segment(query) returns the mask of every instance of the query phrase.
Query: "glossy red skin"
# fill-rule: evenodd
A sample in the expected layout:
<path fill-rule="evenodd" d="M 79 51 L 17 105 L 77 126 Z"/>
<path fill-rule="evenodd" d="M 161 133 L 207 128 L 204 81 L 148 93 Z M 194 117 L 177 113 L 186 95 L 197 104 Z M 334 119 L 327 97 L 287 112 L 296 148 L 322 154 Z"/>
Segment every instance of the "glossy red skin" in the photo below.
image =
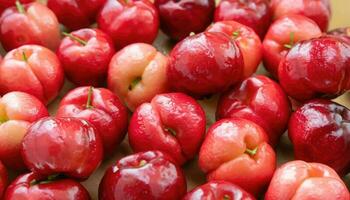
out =
<path fill-rule="evenodd" d="M 0 160 L 9 168 L 13 170 L 22 170 L 27 169 L 22 159 L 21 154 L 21 144 L 24 137 L 31 124 L 32 123 L 44 117 L 49 116 L 48 110 L 43 103 L 33 96 L 26 93 L 20 92 L 10 92 L 3 96 L 0 100 Z"/>
<path fill-rule="evenodd" d="M 238 185 L 248 192 L 257 196 L 262 191 L 272 178 L 276 165 L 276 156 L 274 151 L 268 143 L 268 138 L 264 130 L 256 124 L 248 120 L 236 118 L 232 118 L 228 119 L 224 119 L 217 122 L 209 128 L 208 132 L 199 152 L 199 166 L 203 172 L 207 174 L 207 181 L 218 180 L 224 180 Z M 247 149 L 253 150 L 256 149 L 256 153 L 253 155 L 247 154 Z"/>
<path fill-rule="evenodd" d="M 349 44 L 350 44 L 350 27 L 342 27 L 344 28 L 339 28 L 332 30 L 327 33 L 328 35 L 332 35 L 340 38 Z"/>
<path fill-rule="evenodd" d="M 3 195 L 7 186 L 8 180 L 8 176 L 7 171 L 5 167 L 0 160 L 0 197 L 1 199 Z"/>
<path fill-rule="evenodd" d="M 193 36 L 190 36 L 177 44 L 170 53 L 170 63 L 167 70 L 167 75 L 170 86 L 173 90 L 199 97 L 209 95 L 227 90 L 231 86 L 237 83 L 242 79 L 244 66 L 243 57 L 239 48 L 226 34 L 220 33 L 214 33 L 204 32 Z"/>
<path fill-rule="evenodd" d="M 45 104 L 47 104 L 53 100 L 58 94 L 64 83 L 64 74 L 60 63 L 55 53 L 43 47 L 35 45 L 26 45 L 13 50 L 8 53 L 0 64 L 0 94 L 3 95 L 12 91 L 20 91 L 28 93 L 36 97 Z M 23 61 L 23 52 L 26 54 L 27 62 Z"/>
<path fill-rule="evenodd" d="M 74 117 L 86 120 L 96 128 L 102 138 L 104 149 L 104 154 L 111 154 L 115 150 L 117 146 L 123 139 L 126 133 L 128 121 L 128 114 L 127 109 L 122 103 L 117 96 L 107 89 L 101 88 L 94 88 L 91 98 L 91 102 L 92 108 L 86 108 L 87 100 L 88 99 L 89 87 L 80 87 L 71 91 L 64 97 L 60 103 L 56 116 L 59 117 Z"/>
<path fill-rule="evenodd" d="M 176 165 L 164 154 L 158 151 L 150 151 L 136 154 L 125 157 L 120 160 L 114 165 L 107 170 L 99 186 L 99 200 L 117 200 L 136 199 L 159 200 L 179 200 L 186 194 L 186 181 L 181 169 Z M 145 165 L 140 166 L 141 161 L 146 161 Z"/>
<path fill-rule="evenodd" d="M 175 160 L 177 164 L 181 165 L 195 156 L 199 149 L 205 135 L 206 127 L 206 119 L 204 111 L 198 103 L 192 98 L 182 93 L 169 93 L 155 96 L 150 103 L 145 103 L 138 107 L 131 118 L 128 134 L 129 142 L 133 150 L 137 152 L 152 150 L 159 150 L 164 152 L 171 156 Z M 169 128 L 176 132 L 176 137 L 167 129 Z"/>
<path fill-rule="evenodd" d="M 322 35 L 322 33 L 317 24 L 308 18 L 300 15 L 290 15 L 281 18 L 275 21 L 270 27 L 263 41 L 263 60 L 265 69 L 268 71 L 276 78 L 278 77 L 278 68 L 279 64 L 283 57 L 287 54 L 290 49 L 283 46 L 290 43 L 290 35 L 293 31 L 294 35 L 294 44 L 300 41 L 307 40 L 312 38 L 316 38 Z"/>
<path fill-rule="evenodd" d="M 165 33 L 171 38 L 177 40 L 181 40 L 185 38 L 192 32 L 199 33 L 205 30 L 210 24 L 212 22 L 215 9 L 215 0 L 205 0 L 201 1 L 193 0 L 155 0 L 155 5 L 157 8 L 159 13 L 161 29 Z"/>
<path fill-rule="evenodd" d="M 197 187 L 188 193 L 187 194 L 183 199 L 184 200 L 221 200 L 225 199 L 240 200 L 255 200 L 255 197 L 250 194 L 238 186 L 229 182 L 223 181 L 211 181 L 203 185 Z"/>
<path fill-rule="evenodd" d="M 254 31 L 254 30 L 249 27 L 234 21 L 221 21 L 215 23 L 208 27 L 206 31 L 211 32 L 219 32 L 224 33 L 231 37 L 236 43 L 240 49 L 244 60 L 244 77 L 249 77 L 255 73 L 262 59 L 262 44 L 258 35 Z M 234 35 L 236 33 L 239 35 Z"/>
<path fill-rule="evenodd" d="M 223 94 L 220 98 L 216 113 L 217 119 L 236 117 L 249 120 L 261 126 L 267 134 L 269 138 L 269 143 L 273 146 L 277 146 L 280 136 L 285 132 L 291 112 L 290 104 L 288 98 L 279 85 L 267 77 L 262 75 L 258 75 L 246 79 L 239 85 L 235 88 Z"/>
<path fill-rule="evenodd" d="M 329 98 L 338 96 L 350 89 L 350 45 L 334 37 L 323 37 L 301 42 L 295 45 L 281 62 L 279 68 L 279 79 L 282 87 L 289 96 L 299 101 L 304 101 L 319 97 L 327 97 Z"/>
<path fill-rule="evenodd" d="M 87 27 L 93 23 L 99 11 L 107 0 L 47 0 L 47 6 L 54 12 L 57 17 L 59 22 L 63 24 L 66 27 L 71 30 L 76 30 Z"/>
<path fill-rule="evenodd" d="M 79 183 L 71 179 L 63 179 L 47 182 L 49 183 L 40 183 L 32 185 L 32 182 L 37 181 L 36 175 L 32 173 L 28 173 L 20 176 L 10 184 L 6 191 L 5 195 L 3 200 L 18 200 L 22 199 L 39 200 L 53 199 L 56 200 L 90 200 L 89 192 Z"/>
<path fill-rule="evenodd" d="M 214 20 L 216 22 L 221 21 L 232 20 L 240 23 L 252 28 L 260 37 L 262 40 L 271 22 L 271 13 L 269 7 L 269 0 L 221 0 L 215 11 Z"/>
<path fill-rule="evenodd" d="M 115 52 L 114 46 L 112 41 L 107 34 L 97 29 L 83 29 L 70 33 L 74 36 L 87 42 L 87 44 L 83 45 L 78 42 L 73 40 L 66 36 L 62 41 L 57 51 L 57 55 L 64 69 L 68 79 L 72 82 L 77 85 L 90 85 L 97 86 L 101 85 L 105 82 L 107 74 L 108 68 L 109 63 Z"/>
<path fill-rule="evenodd" d="M 63 174 L 67 176 L 81 180 L 87 179 L 97 168 L 101 162 L 103 154 L 103 150 L 102 141 L 98 133 L 94 127 L 84 120 L 73 118 L 57 118 L 49 117 L 47 118 L 43 118 L 32 124 L 22 142 L 22 157 L 27 167 L 33 172 L 43 177 L 55 174 Z"/>
<path fill-rule="evenodd" d="M 135 43 L 147 43 L 152 44 L 156 37 L 157 37 L 159 25 L 159 18 L 158 13 L 154 5 L 148 0 L 130 0 L 126 1 L 122 0 L 108 0 L 104 6 L 101 10 L 98 19 L 98 27 L 110 36 L 114 42 L 116 49 L 119 50 L 124 47 L 130 44 Z"/>
<path fill-rule="evenodd" d="M 265 195 L 265 200 L 288 200 L 292 199 L 299 200 L 312 200 L 310 199 L 325 200 L 331 199 L 338 200 L 346 200 L 350 199 L 349 191 L 343 182 L 334 170 L 327 166 L 319 163 L 309 163 L 302 161 L 293 161 L 286 163 L 277 169 L 272 179 L 268 189 Z"/>
<path fill-rule="evenodd" d="M 16 0 L 0 0 L 0 16 L 2 12 L 6 9 L 10 7 L 16 6 L 15 5 Z M 23 4 L 32 2 L 35 0 L 21 0 L 19 1 Z"/>
<path fill-rule="evenodd" d="M 44 5 L 35 2 L 28 4 L 24 4 L 25 13 L 19 13 L 16 7 L 11 7 L 5 10 L 2 14 L 0 18 L 0 40 L 4 49 L 7 51 L 17 48 L 23 45 L 34 44 L 44 46 L 52 50 L 56 50 L 59 44 L 60 40 L 60 33 L 59 24 L 56 17 L 54 13 Z M 45 18 L 45 20 L 41 19 Z"/>
<path fill-rule="evenodd" d="M 346 156 L 350 154 L 350 142 L 348 139 L 350 135 L 350 110 L 336 103 L 334 103 L 328 100 L 312 100 L 301 107 L 291 116 L 288 133 L 293 145 L 296 159 L 304 160 L 308 162 L 317 162 L 325 164 L 336 170 L 339 174 L 344 175 L 347 173 L 350 168 L 350 156 Z"/>
<path fill-rule="evenodd" d="M 303 15 L 311 19 L 316 22 L 322 31 L 323 32 L 327 31 L 331 15 L 330 0 L 312 0 L 314 1 L 306 0 L 296 0 L 292 1 L 288 0 L 271 0 L 270 7 L 271 5 L 271 11 L 273 14 L 273 19 L 277 19 L 285 15 L 294 14 L 298 14 Z"/>

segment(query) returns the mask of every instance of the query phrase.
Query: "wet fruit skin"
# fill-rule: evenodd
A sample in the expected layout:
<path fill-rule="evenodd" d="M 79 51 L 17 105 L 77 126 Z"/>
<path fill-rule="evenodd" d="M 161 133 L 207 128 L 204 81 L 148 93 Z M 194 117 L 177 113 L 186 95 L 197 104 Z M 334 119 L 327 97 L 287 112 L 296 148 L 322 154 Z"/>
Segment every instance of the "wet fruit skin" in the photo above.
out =
<path fill-rule="evenodd" d="M 33 172 L 41 177 L 45 177 L 56 174 L 61 174 L 80 180 L 86 180 L 97 168 L 101 162 L 103 154 L 103 148 L 100 136 L 94 127 L 84 120 L 73 118 L 59 118 L 50 117 L 46 118 L 43 118 L 32 124 L 22 142 L 22 157 L 27 167 Z"/>
<path fill-rule="evenodd" d="M 275 78 L 278 78 L 278 68 L 281 60 L 296 43 L 300 41 L 307 40 L 314 38 L 321 37 L 322 33 L 317 24 L 308 18 L 300 15 L 289 15 L 281 18 L 275 21 L 270 27 L 263 42 L 263 60 L 265 69 L 269 71 Z"/>
<path fill-rule="evenodd" d="M 344 183 L 334 170 L 325 165 L 317 163 L 310 163 L 296 160 L 298 161 L 291 161 L 286 163 L 277 169 L 272 179 L 268 189 L 265 195 L 265 200 L 288 200 L 292 199 L 305 200 L 315 199 L 324 200 L 332 199 L 337 200 L 343 200 L 350 199 L 349 192 Z"/>
<path fill-rule="evenodd" d="M 182 93 L 168 93 L 155 96 L 150 103 L 145 103 L 138 107 L 134 113 L 131 119 L 128 134 L 129 142 L 133 150 L 137 152 L 151 150 L 159 150 L 164 152 L 171 156 L 177 164 L 182 165 L 187 161 L 193 159 L 197 153 L 204 138 L 206 129 L 206 120 L 204 111 L 198 103 L 192 98 Z"/>
<path fill-rule="evenodd" d="M 74 180 L 70 179 L 62 179 L 50 181 L 46 181 L 40 182 L 37 177 L 34 173 L 29 173 L 20 176 L 9 185 L 4 196 L 4 200 L 14 200 L 25 199 L 38 200 L 47 199 L 82 200 L 90 200 L 89 192 L 79 183 Z"/>
<path fill-rule="evenodd" d="M 7 171 L 5 167 L 0 160 L 0 198 L 2 198 L 8 183 L 8 176 Z"/>
<path fill-rule="evenodd" d="M 319 97 L 326 97 L 330 98 L 339 96 L 350 89 L 350 45 L 334 37 L 321 37 L 298 43 L 292 48 L 281 62 L 279 68 L 279 76 L 280 84 L 288 95 L 298 101 L 305 101 Z"/>
<path fill-rule="evenodd" d="M 181 40 L 189 36 L 191 32 L 198 33 L 203 31 L 209 26 L 212 21 L 215 9 L 215 0 L 205 0 L 201 1 L 191 0 L 155 0 L 155 5 L 159 13 L 161 29 L 165 33 L 171 38 L 175 40 Z"/>
<path fill-rule="evenodd" d="M 159 18 L 158 13 L 154 5 L 148 0 L 107 0 L 104 6 L 101 10 L 98 17 L 98 27 L 110 36 L 114 42 L 116 49 L 119 50 L 128 45 L 135 43 L 147 43 L 151 44 L 156 38 L 158 33 L 159 23 Z"/>
<path fill-rule="evenodd" d="M 36 2 L 28 4 L 23 4 L 23 11 L 20 12 L 16 7 L 12 7 L 5 10 L 2 14 L 0 18 L 0 40 L 3 48 L 7 51 L 17 48 L 23 45 L 34 44 L 44 46 L 52 50 L 56 50 L 60 42 L 60 35 L 59 24 L 56 17 L 54 13 L 44 5 Z M 45 20 L 41 19 L 45 18 Z"/>
<path fill-rule="evenodd" d="M 258 35 L 254 31 L 254 30 L 244 25 L 234 21 L 221 21 L 215 23 L 208 27 L 206 31 L 211 32 L 219 32 L 224 33 L 231 37 L 236 43 L 240 49 L 244 60 L 244 77 L 249 77 L 255 73 L 262 59 L 262 44 Z"/>
<path fill-rule="evenodd" d="M 7 8 L 15 6 L 16 0 L 0 0 L 0 15 L 1 15 L 3 11 Z M 27 3 L 33 2 L 35 0 L 20 0 L 20 2 L 24 4 Z"/>
<path fill-rule="evenodd" d="M 169 157 L 158 151 L 149 151 L 131 155 L 121 159 L 107 170 L 99 186 L 99 200 L 114 200 L 137 199 L 168 200 L 179 200 L 186 194 L 186 181 L 182 171 L 177 165 L 175 165 Z"/>
<path fill-rule="evenodd" d="M 238 186 L 229 182 L 223 181 L 211 181 L 203 185 L 197 187 L 191 191 L 187 193 L 183 200 L 209 200 L 207 199 L 214 200 L 224 200 L 228 199 L 239 200 L 255 200 L 255 197 L 250 194 Z"/>
<path fill-rule="evenodd" d="M 243 77 L 243 73 L 244 63 L 241 51 L 234 41 L 226 34 L 215 32 L 216 33 L 204 32 L 199 34 L 188 37 L 177 44 L 170 53 L 170 63 L 167 69 L 167 75 L 170 86 L 174 91 L 183 92 L 192 96 L 201 97 L 225 91 L 231 86 L 239 82 Z"/>
<path fill-rule="evenodd" d="M 71 30 L 77 30 L 83 28 L 88 27 L 94 22 L 99 11 L 107 0 L 83 0 L 85 1 L 77 0 L 47 0 L 47 6 L 55 13 L 57 17 L 59 22 L 63 24 L 66 27 Z"/>
<path fill-rule="evenodd" d="M 334 29 L 332 30 L 327 33 L 328 35 L 332 35 L 340 38 L 349 44 L 350 44 L 350 27 L 342 27 L 344 28 L 340 28 Z"/>
<path fill-rule="evenodd" d="M 294 150 L 295 158 L 309 162 L 316 162 L 325 164 L 331 167 L 341 175 L 345 175 L 350 169 L 350 157 L 348 156 L 350 152 L 350 141 L 348 140 L 350 133 L 350 110 L 336 103 L 334 103 L 328 100 L 312 100 L 302 106 L 291 116 L 288 133 L 293 144 Z"/>
<path fill-rule="evenodd" d="M 201 170 L 207 174 L 207 181 L 220 180 L 228 181 L 241 187 L 252 194 L 257 195 L 261 192 L 271 179 L 276 166 L 276 156 L 274 150 L 268 143 L 268 138 L 264 130 L 256 124 L 248 120 L 236 118 L 231 118 L 227 119 L 224 119 L 217 122 L 209 128 L 208 132 L 199 152 L 199 166 Z"/>
<path fill-rule="evenodd" d="M 127 108 L 125 107 L 117 96 L 107 89 L 101 88 L 80 87 L 71 91 L 63 97 L 56 114 L 57 117 L 74 117 L 86 120 L 95 127 L 100 134 L 103 142 L 104 150 L 105 155 L 109 155 L 115 151 L 118 145 L 123 139 L 126 133 L 128 121 L 128 115 Z M 88 102 L 90 90 L 91 90 L 90 103 Z"/>
<path fill-rule="evenodd" d="M 269 138 L 269 143 L 273 146 L 277 145 L 280 137 L 285 131 L 287 127 L 289 118 L 291 111 L 290 104 L 287 96 L 279 85 L 268 77 L 261 75 L 257 75 L 246 79 L 238 86 L 222 95 L 218 103 L 218 107 L 216 113 L 217 119 L 234 117 L 246 119 L 256 123 L 264 129 Z"/>
<path fill-rule="evenodd" d="M 85 86 L 89 85 L 98 86 L 103 85 L 106 79 L 108 68 L 109 63 L 115 52 L 114 46 L 112 41 L 109 36 L 100 30 L 96 29 L 81 29 L 71 33 L 70 37 L 68 36 L 63 39 L 57 51 L 57 55 L 64 69 L 68 79 L 72 82 L 77 85 Z"/>
<path fill-rule="evenodd" d="M 314 1 L 306 0 L 296 0 L 292 1 L 286 0 L 271 0 L 270 7 L 271 5 L 271 11 L 275 20 L 280 18 L 286 15 L 293 14 L 298 14 L 303 15 L 311 19 L 316 22 L 322 31 L 322 32 L 326 32 L 328 28 L 329 23 L 331 16 L 331 9 L 329 0 L 312 0 Z"/>
<path fill-rule="evenodd" d="M 55 53 L 46 48 L 36 45 L 24 45 L 7 53 L 0 65 L 0 94 L 3 95 L 12 91 L 22 91 L 35 96 L 45 104 L 50 103 L 58 94 L 64 83 L 64 73 L 60 63 Z"/>
<path fill-rule="evenodd" d="M 41 118 L 49 116 L 48 110 L 43 103 L 33 96 L 26 93 L 20 92 L 11 92 L 4 95 L 0 100 L 0 160 L 9 168 L 13 170 L 25 170 L 26 168 L 22 159 L 21 154 L 21 144 L 24 137 L 31 124 L 32 123 Z"/>
<path fill-rule="evenodd" d="M 217 7 L 215 12 L 214 19 L 215 22 L 221 21 L 232 20 L 238 22 L 247 26 L 251 28 L 258 34 L 261 39 L 263 39 L 268 28 L 271 22 L 271 13 L 269 7 L 269 1 L 267 0 L 222 0 Z"/>

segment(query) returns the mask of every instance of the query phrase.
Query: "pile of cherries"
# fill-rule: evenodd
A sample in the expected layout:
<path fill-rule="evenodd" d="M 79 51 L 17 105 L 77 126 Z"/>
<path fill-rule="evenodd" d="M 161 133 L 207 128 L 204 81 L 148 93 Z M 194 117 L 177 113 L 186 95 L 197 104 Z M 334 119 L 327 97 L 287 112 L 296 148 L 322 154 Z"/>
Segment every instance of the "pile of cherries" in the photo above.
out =
<path fill-rule="evenodd" d="M 0 0 L 0 41 L 7 53 L 0 62 L 0 199 L 9 200 L 89 200 L 91 195 L 79 182 L 87 180 L 103 160 L 114 155 L 127 132 L 129 145 L 135 154 L 122 158 L 107 170 L 99 185 L 99 200 L 251 200 L 255 199 L 278 200 L 350 200 L 349 191 L 341 178 L 350 173 L 350 109 L 329 100 L 350 91 L 350 28 L 340 28 L 327 33 L 331 12 L 329 0 L 222 0 L 217 4 L 212 0 L 61 0 L 49 0 L 45 3 L 31 0 Z M 205 174 L 208 182 L 187 193 L 186 179 L 182 167 L 194 159 Z M 282 135 L 286 130 L 294 149 L 295 160 L 276 167 L 276 148 Z M 216 111 L 217 122 L 210 124 L 203 108 L 196 100 L 214 98 L 220 93 Z M 47 105 L 58 97 L 66 78 L 78 87 L 63 96 L 55 116 L 49 116 Z M 165 55 L 150 44 L 157 38 L 159 27 L 175 45 L 169 55 Z M 254 75 L 261 61 L 271 76 Z M 10 183 L 5 168 L 22 174 Z"/>

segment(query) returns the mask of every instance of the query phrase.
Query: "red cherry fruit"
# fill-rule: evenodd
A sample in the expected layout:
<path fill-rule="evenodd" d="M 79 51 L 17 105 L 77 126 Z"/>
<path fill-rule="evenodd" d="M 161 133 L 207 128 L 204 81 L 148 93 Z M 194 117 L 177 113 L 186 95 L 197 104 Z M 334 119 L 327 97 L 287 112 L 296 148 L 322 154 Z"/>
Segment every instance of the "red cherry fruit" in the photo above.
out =
<path fill-rule="evenodd" d="M 312 99 L 316 97 L 327 97 L 329 98 L 338 96 L 350 89 L 350 45 L 334 37 L 322 37 L 298 43 L 292 48 L 281 62 L 279 68 L 279 76 L 280 84 L 289 96 L 299 101 L 304 101 Z"/>
<path fill-rule="evenodd" d="M 267 33 L 263 42 L 263 56 L 264 66 L 276 79 L 278 76 L 278 68 L 279 64 L 282 59 L 288 52 L 297 42 L 310 39 L 320 37 L 322 33 L 317 24 L 308 18 L 300 15 L 289 15 L 281 18 L 275 21 L 270 27 Z"/>
<path fill-rule="evenodd" d="M 173 157 L 176 162 L 180 165 L 193 158 L 198 151 L 201 144 L 204 138 L 206 127 L 205 113 L 199 104 L 193 98 L 181 93 L 169 93 L 155 96 L 150 103 L 145 103 L 138 107 L 134 113 L 131 119 L 128 134 L 130 144 L 133 150 L 137 152 L 151 150 L 159 150 L 164 152 Z"/>
<path fill-rule="evenodd" d="M 329 22 L 331 17 L 331 13 L 330 2 L 329 0 L 292 0 L 294 1 L 286 0 L 271 0 L 270 4 L 274 19 L 278 19 L 286 15 L 293 14 L 298 14 L 303 15 L 315 21 L 323 32 L 327 31 Z"/>
<path fill-rule="evenodd" d="M 26 93 L 20 92 L 10 92 L 3 96 L 0 100 L 0 160 L 7 166 L 13 170 L 22 170 L 26 169 L 26 168 L 21 156 L 21 144 L 24 137 L 31 124 L 32 123 L 44 117 L 50 116 L 44 104 L 33 96 Z"/>
<path fill-rule="evenodd" d="M 246 119 L 254 122 L 264 128 L 269 138 L 269 142 L 272 146 L 276 146 L 280 137 L 286 130 L 291 110 L 289 101 L 287 96 L 278 84 L 267 77 L 260 75 L 248 78 L 247 78 L 238 86 L 230 91 L 222 95 L 219 101 L 217 111 L 216 110 L 217 119 L 228 118 L 234 117 Z"/>
<path fill-rule="evenodd" d="M 12 7 L 16 5 L 16 1 L 18 0 L 0 0 L 0 16 L 2 12 L 6 9 L 10 7 Z M 33 0 L 19 0 L 19 2 L 24 4 L 25 3 L 29 3 L 35 1 Z"/>
<path fill-rule="evenodd" d="M 102 159 L 103 151 L 102 142 L 98 133 L 94 127 L 84 120 L 82 120 L 75 118 L 59 118 L 47 117 L 39 120 L 32 124 L 22 142 L 22 156 L 25 163 L 30 170 L 36 174 L 44 177 L 56 174 L 63 174 L 67 176 L 81 180 L 87 179 L 99 165 Z"/>
<path fill-rule="evenodd" d="M 186 182 L 185 177 L 181 169 L 176 165 L 164 154 L 158 151 L 149 151 L 146 152 L 135 154 L 125 157 L 120 160 L 114 165 L 107 170 L 99 186 L 99 200 L 115 200 L 138 199 L 167 200 L 179 200 L 186 194 Z"/>
<path fill-rule="evenodd" d="M 252 28 L 260 37 L 262 40 L 271 22 L 271 13 L 269 7 L 269 0 L 221 0 L 219 4 L 216 9 L 214 19 L 215 22 L 222 21 L 233 20 Z"/>
<path fill-rule="evenodd" d="M 23 45 L 30 44 L 35 44 L 44 46 L 52 50 L 56 50 L 59 44 L 60 40 L 60 35 L 59 24 L 56 17 L 54 13 L 44 5 L 36 2 L 28 4 L 22 4 L 18 2 L 16 5 L 18 7 L 11 7 L 5 10 L 2 14 L 0 18 L 0 40 L 5 50 L 8 51 L 19 47 Z"/>
<path fill-rule="evenodd" d="M 29 173 L 20 176 L 10 184 L 6 191 L 5 195 L 3 200 L 25 200 L 23 199 L 38 200 L 50 199 L 61 200 L 91 200 L 88 191 L 79 183 L 71 179 L 50 180 L 40 181 L 34 173 Z"/>
<path fill-rule="evenodd" d="M 317 162 L 326 164 L 336 170 L 339 174 L 343 175 L 347 173 L 350 168 L 350 144 L 349 138 L 350 134 L 350 110 L 336 103 L 334 103 L 328 100 L 312 100 L 301 107 L 292 114 L 289 124 L 288 134 L 293 144 L 296 159 L 300 159 L 309 162 Z"/>
<path fill-rule="evenodd" d="M 50 103 L 58 94 L 64 83 L 64 75 L 63 70 L 57 57 L 52 51 L 43 47 L 35 45 L 25 45 L 9 52 L 0 64 L 0 94 L 3 95 L 12 91 L 22 91 L 35 96 L 45 104 Z"/>
<path fill-rule="evenodd" d="M 71 30 L 75 30 L 87 27 L 93 23 L 99 11 L 102 7 L 105 4 L 106 0 L 82 0 L 84 1 L 78 0 L 48 0 L 47 5 L 56 15 L 60 23 L 61 23 L 69 29 Z"/>
<path fill-rule="evenodd" d="M 327 33 L 328 35 L 332 35 L 340 38 L 349 44 L 350 44 L 350 27 L 342 27 L 344 28 L 339 28 L 332 30 Z"/>
<path fill-rule="evenodd" d="M 215 9 L 215 0 L 204 0 L 200 1 L 194 0 L 155 0 L 155 5 L 157 8 L 159 13 L 160 19 L 161 28 L 163 32 L 173 39 L 178 40 L 184 39 L 186 37 L 192 32 L 197 33 L 204 31 L 208 27 L 212 21 Z"/>
<path fill-rule="evenodd" d="M 2 198 L 4 193 L 7 186 L 8 178 L 7 171 L 5 167 L 0 160 L 0 198 Z"/>
<path fill-rule="evenodd" d="M 122 141 L 126 133 L 128 120 L 128 114 L 127 109 L 121 102 L 117 96 L 107 89 L 102 88 L 80 87 L 71 91 L 63 97 L 58 109 L 56 116 L 59 117 L 74 117 L 86 120 L 95 127 L 100 134 L 102 138 L 105 154 L 111 154 L 115 150 L 117 145 Z"/>
<path fill-rule="evenodd" d="M 254 196 L 253 196 L 238 186 L 229 182 L 223 181 L 211 181 L 203 185 L 199 186 L 188 193 L 187 194 L 183 199 L 184 200 L 238 200 L 255 200 Z"/>
<path fill-rule="evenodd" d="M 133 43 L 147 43 L 151 44 L 155 39 L 158 33 L 159 23 L 159 18 L 158 13 L 154 5 L 148 0 L 108 0 L 104 6 L 101 10 L 98 19 L 98 27 L 106 33 L 113 39 L 115 46 L 117 50 L 121 49 L 126 46 Z"/>
<path fill-rule="evenodd" d="M 173 90 L 186 93 L 198 97 L 209 95 L 225 91 L 231 86 L 237 83 L 242 79 L 243 75 L 244 61 L 240 49 L 233 40 L 225 34 L 219 33 L 204 32 L 199 34 L 188 37 L 176 45 L 170 54 L 170 63 L 167 70 L 168 81 Z"/>
<path fill-rule="evenodd" d="M 107 34 L 97 29 L 80 29 L 82 30 L 75 31 L 71 33 L 63 33 L 67 36 L 62 40 L 57 52 L 57 55 L 64 69 L 68 79 L 74 83 L 78 85 L 91 85 L 96 86 L 101 85 L 105 82 L 107 74 L 108 68 L 109 63 L 115 52 L 113 43 Z"/>
<path fill-rule="evenodd" d="M 259 36 L 249 27 L 234 21 L 221 21 L 215 23 L 208 27 L 206 31 L 211 32 L 219 32 L 224 33 L 231 37 L 236 43 L 240 49 L 244 60 L 244 77 L 250 77 L 254 73 L 255 73 L 262 59 L 262 45 Z"/>

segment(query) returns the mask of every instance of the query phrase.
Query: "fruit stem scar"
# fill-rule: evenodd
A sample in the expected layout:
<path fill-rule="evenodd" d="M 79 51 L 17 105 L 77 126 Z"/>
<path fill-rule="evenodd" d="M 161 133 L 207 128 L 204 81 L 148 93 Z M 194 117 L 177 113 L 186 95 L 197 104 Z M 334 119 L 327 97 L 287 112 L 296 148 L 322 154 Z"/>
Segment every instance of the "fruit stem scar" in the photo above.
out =
<path fill-rule="evenodd" d="M 25 14 L 25 10 L 23 6 L 19 0 L 16 0 L 16 3 L 15 4 L 18 11 L 18 12 L 23 14 L 24 12 Z"/>
<path fill-rule="evenodd" d="M 248 155 L 253 156 L 257 153 L 258 147 L 256 147 L 256 148 L 252 150 L 247 148 L 245 151 L 245 153 L 250 154 Z"/>
<path fill-rule="evenodd" d="M 229 195 L 224 195 L 223 198 L 223 200 L 230 200 L 231 198 L 230 199 Z"/>
<path fill-rule="evenodd" d="M 28 59 L 24 51 L 22 51 L 22 58 L 24 62 L 28 62 Z"/>
<path fill-rule="evenodd" d="M 84 40 L 82 39 L 79 39 L 81 38 L 75 36 L 70 33 L 64 32 L 62 32 L 63 35 L 70 38 L 71 39 L 75 41 L 84 46 L 88 43 Z"/>
<path fill-rule="evenodd" d="M 290 40 L 288 44 L 284 44 L 284 47 L 290 49 L 294 46 L 294 32 L 290 32 L 289 38 L 290 36 L 289 40 L 290 38 Z"/>
<path fill-rule="evenodd" d="M 171 128 L 167 128 L 169 127 L 165 128 L 165 131 L 170 132 L 175 138 L 177 134 L 175 130 Z"/>
<path fill-rule="evenodd" d="M 192 36 L 196 34 L 194 32 L 190 32 L 189 36 Z"/>
<path fill-rule="evenodd" d="M 140 77 L 136 77 L 130 84 L 128 89 L 131 91 L 132 90 L 136 87 L 136 85 L 143 79 Z"/>
<path fill-rule="evenodd" d="M 35 179 L 30 182 L 30 186 L 33 186 L 39 184 L 45 184 L 50 183 L 54 181 L 61 176 L 59 175 L 61 174 L 54 174 L 49 176 L 48 176 L 46 180 L 38 181 L 40 180 L 35 180 Z"/>
<path fill-rule="evenodd" d="M 147 161 L 145 160 L 141 160 L 138 167 L 142 167 L 146 165 L 147 163 Z"/>
<path fill-rule="evenodd" d="M 235 40 L 240 34 L 240 32 L 238 30 L 234 32 L 233 31 L 232 35 Z"/>
<path fill-rule="evenodd" d="M 86 109 L 91 109 L 94 107 L 90 104 L 92 104 L 92 100 L 93 90 L 94 89 L 91 85 L 89 88 L 87 100 L 86 107 Z"/>

